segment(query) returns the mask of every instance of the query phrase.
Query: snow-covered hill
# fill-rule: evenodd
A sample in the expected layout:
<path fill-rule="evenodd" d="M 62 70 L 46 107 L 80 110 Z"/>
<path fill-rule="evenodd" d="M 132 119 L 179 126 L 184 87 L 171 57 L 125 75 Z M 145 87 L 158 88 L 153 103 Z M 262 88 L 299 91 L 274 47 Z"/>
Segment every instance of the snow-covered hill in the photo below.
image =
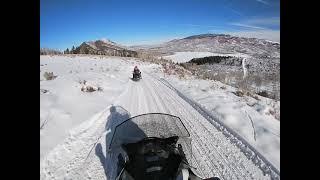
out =
<path fill-rule="evenodd" d="M 279 57 L 280 55 L 280 43 L 271 42 L 266 40 L 253 38 L 238 37 L 229 35 L 219 34 L 203 34 L 199 35 L 191 36 L 184 38 L 180 39 L 176 39 L 159 45 L 154 45 L 149 47 L 145 46 L 137 46 L 131 47 L 137 50 L 143 51 L 147 51 L 156 55 L 171 54 L 177 52 L 184 52 L 188 51 L 195 52 L 206 52 L 228 54 L 240 53 L 258 57 L 262 56 Z"/>
<path fill-rule="evenodd" d="M 253 154 L 248 157 L 248 151 L 239 148 L 238 143 L 233 141 L 213 125 L 192 106 L 161 80 L 165 80 L 183 93 L 209 110 L 220 115 L 221 121 L 240 135 L 276 167 L 279 169 L 280 122 L 274 118 L 279 111 L 279 102 L 261 97 L 255 99 L 247 96 L 241 97 L 234 95 L 235 89 L 215 81 L 199 80 L 191 76 L 181 79 L 173 75 L 164 76 L 162 66 L 143 62 L 135 58 L 106 57 L 98 56 L 40 56 L 40 179 L 112 179 L 112 165 L 106 153 L 106 141 L 111 129 L 105 129 L 108 123 L 114 120 L 113 110 L 109 107 L 114 107 L 121 116 L 117 115 L 115 119 L 130 117 L 144 113 L 152 112 L 169 113 L 180 117 L 191 134 L 193 149 L 190 158 L 191 165 L 195 166 L 203 177 L 218 176 L 222 179 L 266 179 L 277 178 L 276 174 L 270 173 L 267 166 Z M 134 82 L 130 80 L 132 70 L 135 65 L 139 66 L 142 71 L 142 81 Z M 54 78 L 47 80 L 44 76 L 44 72 L 53 72 Z"/>
<path fill-rule="evenodd" d="M 103 39 L 101 40 L 100 40 L 84 42 L 78 47 L 74 50 L 73 54 L 88 54 L 103 55 L 116 56 L 131 57 L 135 57 L 137 56 L 137 52 L 127 49 L 126 47 L 118 44 L 107 39 Z"/>

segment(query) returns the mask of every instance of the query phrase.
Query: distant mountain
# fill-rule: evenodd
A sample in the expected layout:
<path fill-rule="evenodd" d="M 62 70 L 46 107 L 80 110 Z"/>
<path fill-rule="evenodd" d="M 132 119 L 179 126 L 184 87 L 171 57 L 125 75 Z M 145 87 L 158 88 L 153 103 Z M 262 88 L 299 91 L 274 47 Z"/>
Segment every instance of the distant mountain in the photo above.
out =
<path fill-rule="evenodd" d="M 237 87 L 241 87 L 252 92 L 259 93 L 263 92 L 267 98 L 268 97 L 280 100 L 280 95 L 279 91 L 280 83 L 280 43 L 273 42 L 263 39 L 240 37 L 223 34 L 200 34 L 179 39 L 175 39 L 158 45 L 142 46 L 133 46 L 130 48 L 142 53 L 148 53 L 156 56 L 160 56 L 166 58 L 170 55 L 180 57 L 180 61 L 185 61 L 182 66 L 200 77 L 207 79 L 207 78 L 220 81 L 227 84 Z M 188 56 L 195 56 L 189 52 L 194 52 L 197 54 L 211 53 L 217 55 L 208 55 L 209 57 L 204 57 L 193 59 L 189 62 L 185 62 L 191 57 Z M 226 58 L 224 55 L 231 56 Z M 185 58 L 185 60 L 181 60 L 181 58 Z M 244 76 L 246 76 L 245 82 L 244 80 Z"/>
<path fill-rule="evenodd" d="M 84 42 L 78 47 L 73 51 L 73 54 L 96 54 L 101 55 L 120 56 L 131 57 L 135 57 L 137 56 L 137 52 L 127 49 L 123 46 L 117 44 L 109 40 L 104 39 L 102 40 L 92 41 Z"/>
<path fill-rule="evenodd" d="M 146 51 L 151 52 L 156 55 L 171 54 L 175 52 L 183 52 L 187 51 L 196 52 L 201 52 L 224 53 L 240 53 L 247 54 L 251 56 L 261 57 L 259 56 L 268 57 L 280 57 L 280 43 L 272 42 L 267 40 L 252 38 L 238 37 L 229 35 L 221 34 L 201 34 L 187 37 L 180 39 L 176 39 L 159 45 L 145 46 L 132 46 L 133 49 L 141 51 Z"/>
<path fill-rule="evenodd" d="M 48 48 L 40 48 L 40 55 L 49 55 L 62 54 L 62 52 L 60 51 Z"/>

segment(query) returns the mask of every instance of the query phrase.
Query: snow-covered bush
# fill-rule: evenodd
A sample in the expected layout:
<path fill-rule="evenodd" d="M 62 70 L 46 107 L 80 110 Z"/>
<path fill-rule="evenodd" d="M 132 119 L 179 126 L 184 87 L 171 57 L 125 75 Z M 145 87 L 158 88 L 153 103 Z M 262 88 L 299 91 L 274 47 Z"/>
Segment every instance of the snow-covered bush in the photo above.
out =
<path fill-rule="evenodd" d="M 52 80 L 56 78 L 57 76 L 54 75 L 53 72 L 45 72 L 44 75 L 43 75 L 46 80 Z"/>
<path fill-rule="evenodd" d="M 79 83 L 82 85 L 81 90 L 83 92 L 90 92 L 99 91 L 103 91 L 102 87 L 95 85 L 93 85 L 89 83 L 88 84 L 86 80 L 79 80 Z"/>
<path fill-rule="evenodd" d="M 235 91 L 237 92 L 233 92 L 233 94 L 238 95 L 236 96 L 243 97 L 244 96 L 244 92 L 239 90 Z"/>
<path fill-rule="evenodd" d="M 93 92 L 97 90 L 97 89 L 91 86 L 83 86 L 81 89 L 81 91 L 86 92 Z"/>
<path fill-rule="evenodd" d="M 47 93 L 49 91 L 46 89 L 40 89 L 40 93 L 43 94 Z"/>
<path fill-rule="evenodd" d="M 269 97 L 269 93 L 268 95 L 267 91 L 263 90 L 265 91 L 261 91 L 257 93 L 259 95 L 265 97 Z"/>

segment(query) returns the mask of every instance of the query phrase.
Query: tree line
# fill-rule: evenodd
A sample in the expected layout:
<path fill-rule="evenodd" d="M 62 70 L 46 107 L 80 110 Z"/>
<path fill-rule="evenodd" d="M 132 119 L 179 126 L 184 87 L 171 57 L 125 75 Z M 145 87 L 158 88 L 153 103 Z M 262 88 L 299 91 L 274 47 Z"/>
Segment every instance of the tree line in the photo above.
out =
<path fill-rule="evenodd" d="M 61 54 L 63 53 L 57 50 L 46 48 L 40 48 L 40 55 L 54 55 Z"/>
<path fill-rule="evenodd" d="M 76 54 L 75 48 L 73 45 L 70 51 L 68 47 L 64 52 L 64 54 Z"/>
<path fill-rule="evenodd" d="M 128 50 L 124 49 L 109 49 L 101 50 L 93 49 L 87 46 L 81 45 L 83 46 L 79 45 L 81 46 L 76 47 L 76 49 L 73 45 L 70 51 L 68 47 L 64 52 L 64 54 L 86 54 L 103 55 L 114 56 L 131 57 L 137 57 L 138 55 L 139 54 L 135 51 Z"/>
<path fill-rule="evenodd" d="M 198 65 L 207 64 L 219 63 L 223 60 L 225 60 L 233 57 L 229 56 L 207 56 L 209 57 L 198 58 L 194 58 L 187 62 L 190 63 L 194 63 Z"/>

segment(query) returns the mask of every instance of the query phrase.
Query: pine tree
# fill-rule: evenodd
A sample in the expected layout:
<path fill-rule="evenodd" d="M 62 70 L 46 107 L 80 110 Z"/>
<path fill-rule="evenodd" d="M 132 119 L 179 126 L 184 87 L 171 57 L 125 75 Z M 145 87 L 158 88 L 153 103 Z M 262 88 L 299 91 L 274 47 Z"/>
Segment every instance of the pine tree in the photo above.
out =
<path fill-rule="evenodd" d="M 75 47 L 73 46 L 72 45 L 71 54 L 75 54 Z"/>
<path fill-rule="evenodd" d="M 67 48 L 64 53 L 65 54 L 69 54 L 70 53 L 68 48 Z"/>

